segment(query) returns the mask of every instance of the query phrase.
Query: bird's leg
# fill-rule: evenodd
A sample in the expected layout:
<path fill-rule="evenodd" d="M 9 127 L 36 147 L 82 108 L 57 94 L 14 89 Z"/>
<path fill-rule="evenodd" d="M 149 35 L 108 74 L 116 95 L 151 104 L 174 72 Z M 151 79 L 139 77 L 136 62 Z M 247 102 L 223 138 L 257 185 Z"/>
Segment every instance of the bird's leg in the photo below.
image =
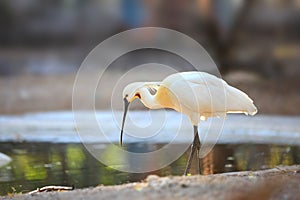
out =
<path fill-rule="evenodd" d="M 193 156 L 196 149 L 195 141 L 196 141 L 194 137 L 193 143 L 191 147 L 191 149 L 187 164 L 184 174 L 185 176 L 189 173 L 192 161 Z"/>
<path fill-rule="evenodd" d="M 184 174 L 185 175 L 187 175 L 189 173 L 192 161 L 192 159 L 196 150 L 197 150 L 198 163 L 199 167 L 199 173 L 200 171 L 200 160 L 199 156 L 200 146 L 200 142 L 198 134 L 197 126 L 194 126 L 194 138 L 193 143 L 191 147 L 191 150 L 188 161 Z"/>
<path fill-rule="evenodd" d="M 194 136 L 195 144 L 197 152 L 198 168 L 198 173 L 201 174 L 201 166 L 200 153 L 200 149 L 201 145 L 198 132 L 198 127 L 196 126 L 194 126 Z"/>

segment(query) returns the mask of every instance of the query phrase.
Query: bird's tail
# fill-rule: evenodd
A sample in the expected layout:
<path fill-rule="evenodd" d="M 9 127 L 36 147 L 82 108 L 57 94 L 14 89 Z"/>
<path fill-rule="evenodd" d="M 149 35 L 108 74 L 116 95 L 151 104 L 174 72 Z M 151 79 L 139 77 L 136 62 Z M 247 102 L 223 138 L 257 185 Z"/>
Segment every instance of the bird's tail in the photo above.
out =
<path fill-rule="evenodd" d="M 254 115 L 257 113 L 257 109 L 253 102 L 253 100 L 246 94 L 242 91 L 228 85 L 229 87 L 227 91 L 227 112 L 230 113 L 243 113 L 247 115 Z"/>

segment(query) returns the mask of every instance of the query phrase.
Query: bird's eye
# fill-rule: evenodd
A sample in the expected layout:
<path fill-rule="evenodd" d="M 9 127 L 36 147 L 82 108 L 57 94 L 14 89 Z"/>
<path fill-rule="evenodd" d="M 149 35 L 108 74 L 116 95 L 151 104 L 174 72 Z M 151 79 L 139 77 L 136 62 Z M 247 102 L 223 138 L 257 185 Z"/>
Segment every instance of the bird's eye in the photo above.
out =
<path fill-rule="evenodd" d="M 149 87 L 147 88 L 151 95 L 155 95 L 157 91 L 158 90 L 152 87 Z"/>

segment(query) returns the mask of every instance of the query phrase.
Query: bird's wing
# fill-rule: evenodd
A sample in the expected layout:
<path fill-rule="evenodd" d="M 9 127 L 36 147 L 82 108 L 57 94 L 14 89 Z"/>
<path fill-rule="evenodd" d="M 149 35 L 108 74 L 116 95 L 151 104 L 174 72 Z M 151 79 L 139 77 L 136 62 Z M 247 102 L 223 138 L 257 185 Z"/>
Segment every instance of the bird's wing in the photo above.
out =
<path fill-rule="evenodd" d="M 228 112 L 240 112 L 254 114 L 256 110 L 252 100 L 243 92 L 229 85 L 223 80 L 207 73 L 201 72 L 184 72 L 180 73 L 174 74 L 166 78 L 162 83 L 162 85 L 166 85 L 177 98 L 177 105 L 189 110 L 191 112 L 198 113 L 202 116 L 206 117 L 213 116 L 224 116 Z"/>
<path fill-rule="evenodd" d="M 179 73 L 171 75 L 163 80 L 161 84 L 167 86 L 177 99 L 176 104 L 177 106 L 185 108 L 193 112 L 202 113 L 208 112 L 212 112 L 213 110 L 217 110 L 217 108 L 211 108 L 212 106 L 217 107 L 223 104 L 223 108 L 225 104 L 221 102 L 224 101 L 224 84 L 227 84 L 223 80 L 216 77 L 212 75 L 202 72 L 182 72 L 184 73 Z"/>
<path fill-rule="evenodd" d="M 184 72 L 173 74 L 165 78 L 162 82 L 163 84 L 170 85 L 179 81 L 185 81 L 191 83 L 189 84 L 202 85 L 215 86 L 220 87 L 220 83 L 222 85 L 227 85 L 227 83 L 223 80 L 222 79 L 215 76 L 207 73 L 205 72 L 198 72 L 193 71 L 189 72 Z"/>

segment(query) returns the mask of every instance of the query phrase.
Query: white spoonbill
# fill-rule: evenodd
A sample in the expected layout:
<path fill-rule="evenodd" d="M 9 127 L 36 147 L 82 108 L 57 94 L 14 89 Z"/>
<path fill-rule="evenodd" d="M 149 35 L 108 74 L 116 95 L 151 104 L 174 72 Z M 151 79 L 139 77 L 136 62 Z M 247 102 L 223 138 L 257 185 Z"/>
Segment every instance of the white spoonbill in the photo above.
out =
<path fill-rule="evenodd" d="M 257 113 L 257 110 L 253 102 L 244 92 L 229 85 L 223 80 L 213 75 L 203 72 L 183 72 L 173 74 L 167 77 L 161 82 L 135 82 L 128 85 L 123 89 L 124 107 L 124 112 L 120 136 L 120 143 L 122 146 L 122 143 L 124 124 L 129 104 L 136 99 L 140 99 L 145 106 L 151 109 L 170 108 L 187 115 L 192 123 L 194 130 L 194 139 L 188 161 L 184 174 L 185 176 L 189 172 L 194 152 L 197 151 L 198 156 L 199 172 L 200 170 L 200 160 L 199 156 L 200 144 L 200 140 L 198 134 L 198 125 L 200 120 L 205 120 L 209 117 L 217 116 L 221 117 L 225 117 L 227 113 L 243 113 L 253 115 Z"/>

